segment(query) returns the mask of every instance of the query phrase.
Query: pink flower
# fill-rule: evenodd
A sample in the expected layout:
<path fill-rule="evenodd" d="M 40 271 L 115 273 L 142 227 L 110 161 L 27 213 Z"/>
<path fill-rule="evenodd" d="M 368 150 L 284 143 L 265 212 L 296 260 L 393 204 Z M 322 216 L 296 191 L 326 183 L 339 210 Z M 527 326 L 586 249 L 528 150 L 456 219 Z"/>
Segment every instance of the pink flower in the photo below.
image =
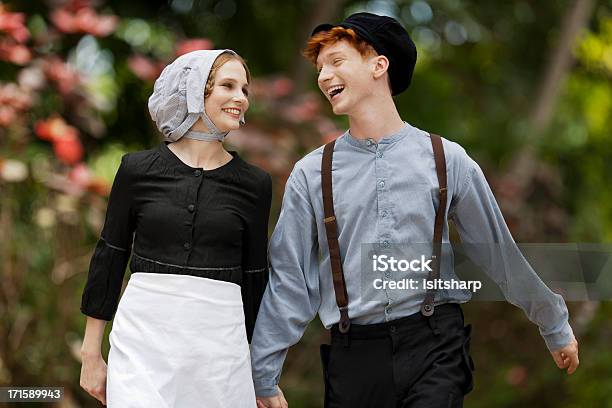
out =
<path fill-rule="evenodd" d="M 294 105 L 290 105 L 284 108 L 283 115 L 286 119 L 294 123 L 304 123 L 302 122 L 313 120 L 320 111 L 320 101 L 318 97 L 314 96 L 314 94 L 306 94 L 299 99 Z"/>
<path fill-rule="evenodd" d="M 103 37 L 107 36 L 113 32 L 114 32 L 118 24 L 119 20 L 118 16 L 110 15 L 106 15 L 102 16 L 98 16 L 97 22 L 95 26 L 90 29 L 89 33 L 97 37 Z"/>
<path fill-rule="evenodd" d="M 283 97 L 288 95 L 292 92 L 294 87 L 293 85 L 293 81 L 285 77 L 274 79 L 271 84 L 272 89 L 272 93 L 278 98 Z"/>
<path fill-rule="evenodd" d="M 14 108 L 10 106 L 0 106 L 0 127 L 6 127 L 12 123 L 16 118 L 17 114 Z"/>
<path fill-rule="evenodd" d="M 32 59 L 32 55 L 29 49 L 25 46 L 21 44 L 17 44 L 10 40 L 5 40 L 0 42 L 0 59 L 10 62 L 17 65 L 25 65 Z"/>
<path fill-rule="evenodd" d="M 43 68 L 45 73 L 49 79 L 56 83 L 58 90 L 63 94 L 67 94 L 73 91 L 76 86 L 80 83 L 80 78 L 78 72 L 75 70 L 68 64 L 64 62 L 58 57 L 54 56 L 46 60 Z"/>
<path fill-rule="evenodd" d="M 65 33 L 72 33 L 76 32 L 76 20 L 73 15 L 73 14 L 62 8 L 54 10 L 50 13 L 50 18 L 54 25 L 61 31 Z"/>
<path fill-rule="evenodd" d="M 22 13 L 14 13 L 8 12 L 0 3 L 0 31 L 6 32 L 14 40 L 19 43 L 22 43 L 28 40 L 31 35 L 25 25 L 25 15 Z"/>
<path fill-rule="evenodd" d="M 0 105 L 3 109 L 2 118 L 0 121 L 5 124 L 8 124 L 7 121 L 11 121 L 15 118 L 13 115 L 18 114 L 30 108 L 32 101 L 30 94 L 21 89 L 17 84 L 14 83 L 0 84 Z"/>
<path fill-rule="evenodd" d="M 70 171 L 68 175 L 68 180 L 81 190 L 87 190 L 100 195 L 107 196 L 110 191 L 110 187 L 109 183 L 99 178 L 94 177 L 92 173 L 85 163 L 79 162 Z"/>
<path fill-rule="evenodd" d="M 134 55 L 129 57 L 128 62 L 128 66 L 131 71 L 140 79 L 144 81 L 154 81 L 160 74 L 163 69 L 163 64 L 154 61 L 144 56 L 140 55 Z"/>
<path fill-rule="evenodd" d="M 77 32 L 91 33 L 92 30 L 94 30 L 98 20 L 96 12 L 90 8 L 82 8 L 73 15 L 75 28 Z"/>
<path fill-rule="evenodd" d="M 183 55 L 192 51 L 201 50 L 209 50 L 213 48 L 213 44 L 210 40 L 203 38 L 196 38 L 184 40 L 178 43 L 175 49 L 175 54 L 177 57 Z"/>
<path fill-rule="evenodd" d="M 78 185 L 83 188 L 87 188 L 92 178 L 91 173 L 87 166 L 83 163 L 79 163 L 73 167 L 70 171 L 68 175 L 69 179 L 74 183 Z"/>
<path fill-rule="evenodd" d="M 40 139 L 55 142 L 61 139 L 67 139 L 78 138 L 78 130 L 65 122 L 64 119 L 57 115 L 55 115 L 45 120 L 38 120 L 35 126 L 35 132 Z"/>
<path fill-rule="evenodd" d="M 87 6 L 74 3 L 70 9 L 67 7 L 58 8 L 51 12 L 50 18 L 54 25 L 61 31 L 65 33 L 85 33 L 93 35 L 97 37 L 103 37 L 108 35 L 115 30 L 119 20 L 117 16 L 111 15 L 98 15 L 95 10 Z"/>

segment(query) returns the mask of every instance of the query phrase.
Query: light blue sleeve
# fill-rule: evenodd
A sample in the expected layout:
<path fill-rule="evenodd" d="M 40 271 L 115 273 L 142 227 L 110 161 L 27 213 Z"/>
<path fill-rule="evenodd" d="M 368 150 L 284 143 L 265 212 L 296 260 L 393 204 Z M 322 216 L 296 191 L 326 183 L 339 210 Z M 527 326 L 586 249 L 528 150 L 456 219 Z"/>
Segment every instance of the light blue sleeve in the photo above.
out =
<path fill-rule="evenodd" d="M 549 350 L 555 351 L 569 344 L 575 336 L 568 322 L 568 311 L 563 298 L 550 290 L 534 271 L 517 246 L 505 222 L 500 209 L 480 167 L 466 154 L 462 171 L 464 176 L 462 186 L 453 199 L 448 217 L 453 219 L 459 233 L 465 251 L 469 258 L 485 271 L 490 278 L 497 283 L 508 302 L 521 308 L 530 320 L 538 326 L 541 334 Z"/>
<path fill-rule="evenodd" d="M 320 306 L 318 246 L 316 223 L 305 185 L 298 181 L 294 171 L 287 181 L 280 215 L 269 244 L 270 272 L 269 281 L 258 314 L 251 346 L 252 369 L 256 395 L 263 397 L 276 395 L 282 367 L 288 348 L 299 341 L 303 334 L 307 325 L 315 316 Z"/>

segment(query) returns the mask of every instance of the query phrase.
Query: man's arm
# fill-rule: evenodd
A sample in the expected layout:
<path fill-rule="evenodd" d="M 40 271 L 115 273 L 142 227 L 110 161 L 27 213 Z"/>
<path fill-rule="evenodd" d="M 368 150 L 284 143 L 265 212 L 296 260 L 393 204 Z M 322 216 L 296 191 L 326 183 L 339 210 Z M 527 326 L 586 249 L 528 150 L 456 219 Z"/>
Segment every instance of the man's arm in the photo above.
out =
<path fill-rule="evenodd" d="M 453 219 L 459 233 L 467 255 L 487 273 L 499 286 L 508 302 L 520 307 L 531 321 L 539 326 L 540 332 L 546 344 L 559 368 L 569 368 L 568 372 L 573 372 L 578 363 L 577 344 L 568 320 L 568 310 L 562 297 L 552 292 L 540 279 L 521 253 L 512 236 L 482 171 L 474 161 L 468 158 L 469 162 L 463 183 L 454 197 L 448 217 Z"/>
<path fill-rule="evenodd" d="M 278 394 L 277 385 L 288 348 L 299 341 L 303 334 L 307 325 L 314 317 L 320 306 L 318 247 L 317 231 L 314 212 L 310 203 L 306 188 L 298 179 L 294 171 L 287 181 L 281 212 L 269 245 L 270 269 L 270 277 L 257 318 L 251 348 L 253 375 L 257 397 L 272 397 Z"/>

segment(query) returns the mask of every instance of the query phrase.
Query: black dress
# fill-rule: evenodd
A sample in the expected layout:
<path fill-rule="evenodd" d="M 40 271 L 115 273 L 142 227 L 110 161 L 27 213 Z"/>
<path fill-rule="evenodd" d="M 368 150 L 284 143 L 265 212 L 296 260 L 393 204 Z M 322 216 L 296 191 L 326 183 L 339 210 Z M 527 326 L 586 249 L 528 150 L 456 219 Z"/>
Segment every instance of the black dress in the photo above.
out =
<path fill-rule="evenodd" d="M 178 274 L 231 282 L 240 285 L 244 309 L 247 337 L 250 342 L 258 309 L 268 278 L 267 244 L 269 215 L 271 199 L 271 178 L 265 171 L 242 160 L 236 152 L 230 152 L 233 157 L 227 164 L 212 170 L 193 168 L 182 162 L 163 142 L 154 149 L 124 154 L 112 187 L 104 227 L 92 258 L 87 281 L 82 298 L 81 311 L 88 316 L 110 321 L 116 312 L 126 266 L 131 255 L 130 270 L 135 273 Z"/>

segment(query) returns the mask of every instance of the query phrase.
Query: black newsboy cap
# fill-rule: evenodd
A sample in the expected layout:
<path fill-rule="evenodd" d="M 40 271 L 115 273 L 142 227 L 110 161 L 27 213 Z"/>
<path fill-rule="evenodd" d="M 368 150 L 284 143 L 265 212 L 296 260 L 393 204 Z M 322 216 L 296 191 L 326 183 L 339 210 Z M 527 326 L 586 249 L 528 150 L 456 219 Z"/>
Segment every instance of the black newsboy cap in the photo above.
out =
<path fill-rule="evenodd" d="M 416 46 L 404 28 L 393 18 L 365 12 L 359 12 L 351 15 L 339 24 L 321 24 L 313 29 L 311 36 L 322 31 L 328 31 L 335 27 L 341 27 L 353 29 L 357 35 L 370 44 L 378 54 L 386 56 L 389 60 L 389 66 L 388 71 L 391 83 L 392 95 L 396 95 L 406 90 L 410 84 L 417 58 Z"/>

